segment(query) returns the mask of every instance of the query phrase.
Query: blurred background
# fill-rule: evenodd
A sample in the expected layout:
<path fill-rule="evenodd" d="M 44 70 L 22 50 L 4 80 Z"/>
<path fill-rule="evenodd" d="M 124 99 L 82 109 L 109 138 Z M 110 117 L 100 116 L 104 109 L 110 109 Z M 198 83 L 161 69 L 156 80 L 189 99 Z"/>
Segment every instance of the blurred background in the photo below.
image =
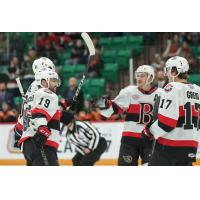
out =
<path fill-rule="evenodd" d="M 130 74 L 129 66 L 133 65 L 133 71 L 139 66 L 145 64 L 152 65 L 156 73 L 156 77 L 154 84 L 162 88 L 166 82 L 163 69 L 166 59 L 172 56 L 177 55 L 185 57 L 189 61 L 190 67 L 190 77 L 189 81 L 200 85 L 200 33 L 193 32 L 167 33 L 145 32 L 94 32 L 90 34 L 96 49 L 96 54 L 93 60 L 89 64 L 88 74 L 84 84 L 83 89 L 79 97 L 79 103 L 76 109 L 77 117 L 82 120 L 99 121 L 104 120 L 95 109 L 91 107 L 90 99 L 104 95 L 112 99 L 117 95 L 122 88 L 130 84 Z M 48 57 L 54 62 L 61 79 L 62 84 L 58 91 L 59 98 L 71 98 L 86 68 L 88 61 L 88 50 L 78 32 L 0 32 L 0 122 L 16 122 L 22 101 L 15 79 L 16 77 L 20 77 L 25 91 L 34 79 L 32 68 L 32 64 L 35 59 L 39 57 Z M 123 120 L 123 115 L 113 115 L 110 120 Z"/>

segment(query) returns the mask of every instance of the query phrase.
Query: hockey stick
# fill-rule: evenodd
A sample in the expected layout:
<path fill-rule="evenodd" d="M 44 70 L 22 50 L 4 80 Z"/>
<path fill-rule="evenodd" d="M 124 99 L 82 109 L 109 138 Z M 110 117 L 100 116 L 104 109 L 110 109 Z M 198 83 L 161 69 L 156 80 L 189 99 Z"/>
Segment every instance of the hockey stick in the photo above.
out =
<path fill-rule="evenodd" d="M 28 117 L 27 115 L 26 117 L 26 110 L 24 110 L 25 108 L 24 109 L 24 104 L 25 104 L 27 100 L 21 83 L 19 76 L 17 79 L 16 77 L 16 81 L 20 92 L 23 99 L 24 100 L 23 105 L 21 109 L 21 113 L 23 117 L 23 129 L 27 128 L 25 127 L 28 126 L 28 122 L 26 121 Z M 41 153 L 45 166 L 49 166 L 48 160 L 43 148 L 42 146 L 40 149 Z"/>
<path fill-rule="evenodd" d="M 161 96 L 158 96 L 156 100 L 155 100 L 153 112 L 153 117 L 154 123 L 157 119 L 158 115 L 159 107 Z M 151 155 L 153 155 L 155 149 L 156 143 L 156 139 L 154 139 L 153 142 L 152 146 L 152 150 Z"/>
<path fill-rule="evenodd" d="M 84 31 L 81 35 L 81 36 L 83 39 L 89 51 L 89 59 L 88 64 L 84 73 L 83 74 L 82 78 L 78 86 L 73 98 L 73 101 L 76 101 L 82 87 L 88 71 L 89 62 L 90 63 L 92 59 L 95 54 L 95 48 L 93 43 L 89 35 L 85 32 Z"/>
<path fill-rule="evenodd" d="M 95 54 L 95 48 L 93 43 L 89 35 L 85 32 L 84 31 L 81 35 L 81 36 L 85 43 L 89 51 L 89 58 L 88 63 L 86 67 L 86 70 L 84 72 L 81 80 L 73 97 L 73 100 L 75 103 L 81 90 L 83 86 L 84 82 L 84 81 L 86 78 L 89 66 L 90 63 L 93 58 L 93 57 Z M 65 124 L 63 124 L 60 131 L 60 134 L 61 136 L 64 129 Z M 70 108 L 69 106 L 69 108 L 68 111 Z"/>

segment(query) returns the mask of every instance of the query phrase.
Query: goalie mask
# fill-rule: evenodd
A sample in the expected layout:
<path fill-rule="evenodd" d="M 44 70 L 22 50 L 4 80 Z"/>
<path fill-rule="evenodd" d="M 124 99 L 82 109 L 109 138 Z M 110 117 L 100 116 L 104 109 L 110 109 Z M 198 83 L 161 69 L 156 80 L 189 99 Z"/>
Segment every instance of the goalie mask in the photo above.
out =
<path fill-rule="evenodd" d="M 137 77 L 145 74 L 147 75 L 147 79 L 146 84 L 147 85 L 153 82 L 153 81 L 155 77 L 155 73 L 153 67 L 152 67 L 148 65 L 141 65 L 143 66 L 139 66 L 135 72 L 135 78 L 137 78 Z"/>
<path fill-rule="evenodd" d="M 37 59 L 33 62 L 32 67 L 34 74 L 35 74 L 43 69 L 49 69 L 53 71 L 55 71 L 55 66 L 53 62 L 48 58 L 44 57 L 40 57 L 42 58 Z"/>

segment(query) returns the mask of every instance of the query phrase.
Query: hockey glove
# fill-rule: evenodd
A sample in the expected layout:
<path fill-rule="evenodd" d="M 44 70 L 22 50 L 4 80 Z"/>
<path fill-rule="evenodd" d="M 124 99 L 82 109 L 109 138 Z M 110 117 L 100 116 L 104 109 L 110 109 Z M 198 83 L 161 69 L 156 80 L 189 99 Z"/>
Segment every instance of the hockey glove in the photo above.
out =
<path fill-rule="evenodd" d="M 107 109 L 109 108 L 110 104 L 111 101 L 106 98 L 102 97 L 92 100 L 92 104 L 95 108 L 99 108 L 100 110 Z"/>
<path fill-rule="evenodd" d="M 67 125 L 74 120 L 74 113 L 75 115 L 74 111 L 68 110 L 70 111 L 64 111 L 66 110 L 62 111 L 62 116 L 61 114 L 60 122 L 61 122 L 66 125 Z"/>
<path fill-rule="evenodd" d="M 48 138 L 51 134 L 51 133 L 50 129 L 46 126 L 43 125 L 39 127 L 36 133 L 33 138 L 34 138 L 35 142 L 40 146 L 43 146 L 46 142 Z"/>
<path fill-rule="evenodd" d="M 75 110 L 77 105 L 78 101 L 74 101 L 73 99 L 63 99 L 59 101 L 59 105 L 65 110 L 67 110 L 67 109 L 69 106 L 71 110 Z"/>
<path fill-rule="evenodd" d="M 153 135 L 150 131 L 150 129 L 149 131 L 151 124 L 152 126 L 152 123 L 148 123 L 150 124 L 147 124 L 141 133 L 142 138 L 144 145 L 147 145 L 152 144 L 153 140 L 154 140 L 154 136 Z"/>

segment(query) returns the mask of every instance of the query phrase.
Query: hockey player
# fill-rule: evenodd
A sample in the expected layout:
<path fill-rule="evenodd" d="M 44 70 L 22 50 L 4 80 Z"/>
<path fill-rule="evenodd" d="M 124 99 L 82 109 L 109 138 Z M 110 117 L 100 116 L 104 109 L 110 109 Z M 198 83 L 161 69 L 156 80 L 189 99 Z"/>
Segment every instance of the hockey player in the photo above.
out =
<path fill-rule="evenodd" d="M 73 119 L 73 114 L 70 120 L 69 117 L 65 121 L 65 123 L 68 127 L 67 133 L 66 135 L 69 142 L 73 144 L 77 152 L 73 158 L 72 159 L 73 165 L 76 166 L 92 166 L 99 160 L 101 156 L 105 151 L 107 147 L 107 143 L 104 137 L 102 137 L 97 129 L 91 124 L 90 123 L 77 120 Z"/>
<path fill-rule="evenodd" d="M 148 165 L 155 166 L 191 166 L 196 159 L 196 155 L 200 133 L 198 130 L 199 128 L 199 120 L 197 120 L 199 115 L 200 103 L 200 87 L 196 85 L 187 82 L 188 76 L 189 64 L 185 58 L 176 56 L 171 58 L 167 60 L 165 68 L 166 73 L 168 77 L 170 83 L 164 87 L 164 91 L 161 96 L 160 106 L 159 107 L 157 120 L 151 125 L 146 127 L 142 133 L 145 138 L 151 140 L 154 138 L 158 141 L 156 141 L 155 149 Z"/>
<path fill-rule="evenodd" d="M 19 141 L 19 145 L 23 143 L 23 153 L 26 160 L 31 162 L 33 166 L 54 165 L 54 166 L 58 165 L 57 150 L 59 143 L 60 133 L 59 135 L 60 127 L 60 112 L 58 102 L 58 97 L 56 94 L 56 90 L 59 85 L 59 81 L 58 74 L 50 70 L 45 70 L 35 74 L 37 84 L 41 87 L 32 94 L 32 98 L 28 100 L 30 107 L 29 113 L 30 113 L 28 120 L 28 126 L 24 127 L 21 139 Z"/>
<path fill-rule="evenodd" d="M 38 73 L 39 72 L 44 69 L 49 69 L 53 71 L 55 71 L 55 66 L 52 61 L 48 58 L 44 57 L 40 57 L 42 58 L 37 59 L 33 62 L 32 67 L 34 74 Z M 23 124 L 24 124 L 23 120 L 23 116 L 25 112 L 27 112 L 30 108 L 28 102 L 24 101 L 22 105 L 21 113 L 18 119 L 18 121 L 14 128 L 16 144 L 16 147 L 18 142 L 21 137 L 23 129 Z M 38 87 L 36 80 L 35 82 L 34 80 L 28 89 L 26 93 L 25 98 L 28 100 L 32 98 L 32 94 L 39 89 L 39 85 Z"/>
<path fill-rule="evenodd" d="M 119 94 L 115 99 L 111 101 L 103 98 L 101 98 L 94 102 L 94 106 L 101 108 L 101 114 L 106 117 L 109 117 L 113 114 L 119 114 L 123 112 L 126 114 L 124 128 L 122 135 L 121 143 L 118 160 L 118 165 L 126 166 L 130 166 L 132 165 L 137 166 L 139 157 L 140 156 L 142 160 L 142 164 L 148 163 L 149 157 L 151 150 L 152 145 L 148 143 L 143 145 L 141 137 L 141 132 L 144 128 L 145 125 L 153 120 L 152 110 L 153 112 L 154 103 L 156 99 L 160 94 L 162 89 L 155 88 L 152 84 L 154 77 L 154 71 L 152 67 L 147 65 L 142 66 L 138 67 L 135 73 L 137 84 L 137 86 L 129 86 L 121 90 Z"/>

